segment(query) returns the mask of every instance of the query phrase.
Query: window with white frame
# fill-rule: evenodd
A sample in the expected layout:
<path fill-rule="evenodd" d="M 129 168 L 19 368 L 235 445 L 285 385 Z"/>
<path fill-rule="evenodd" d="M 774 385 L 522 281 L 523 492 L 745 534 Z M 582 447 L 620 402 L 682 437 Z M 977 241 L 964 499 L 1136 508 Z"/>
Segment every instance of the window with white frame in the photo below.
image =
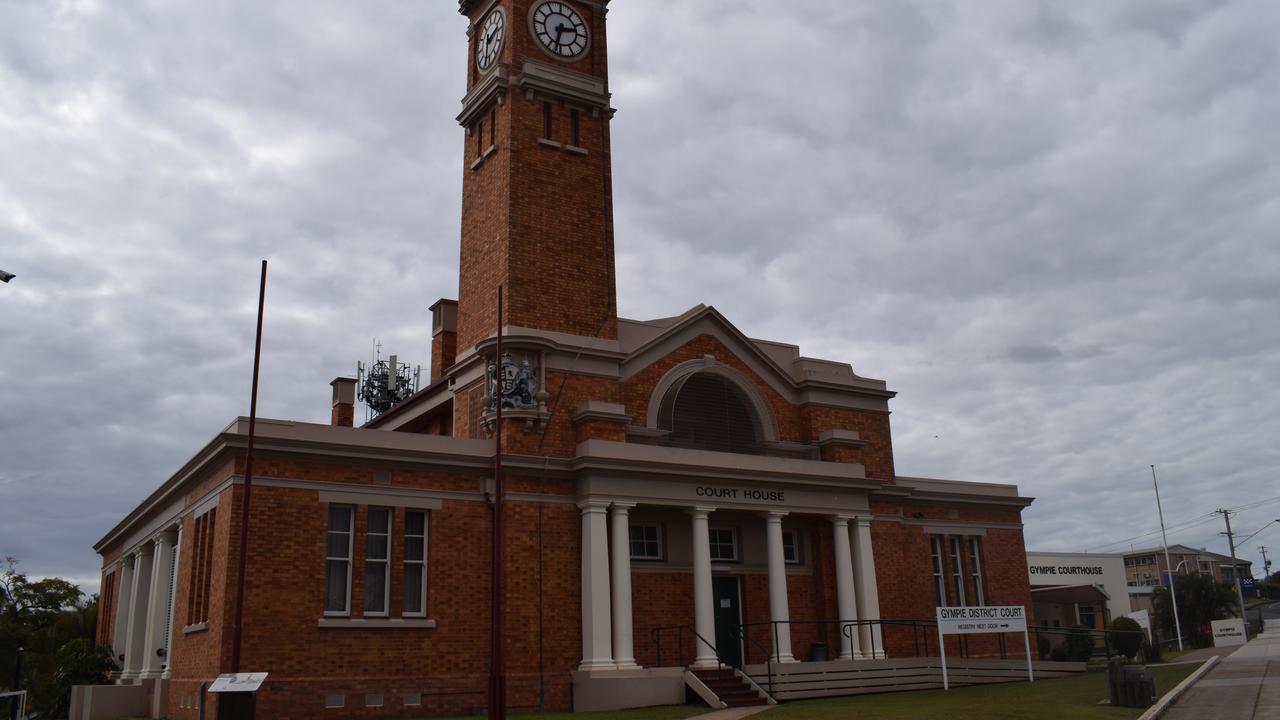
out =
<path fill-rule="evenodd" d="M 662 534 L 659 525 L 632 524 L 629 528 L 630 538 L 630 554 L 632 559 L 641 560 L 659 560 L 663 559 Z"/>
<path fill-rule="evenodd" d="M 968 538 L 970 572 L 975 595 L 975 604 L 979 606 L 985 606 L 985 594 L 983 586 L 982 567 L 980 557 L 980 542 L 978 537 L 974 536 Z"/>
<path fill-rule="evenodd" d="M 346 506 L 330 506 L 328 512 L 325 594 L 324 614 L 329 615 L 347 615 L 350 611 L 351 566 L 354 508 Z"/>
<path fill-rule="evenodd" d="M 942 537 L 938 535 L 931 535 L 930 539 L 931 543 L 931 561 L 934 583 L 936 606 L 941 607 L 946 605 L 946 586 L 943 571 L 942 548 Z"/>
<path fill-rule="evenodd" d="M 364 614 L 376 616 L 387 615 L 389 611 L 389 593 L 390 575 L 389 570 L 390 552 L 391 510 L 383 508 L 369 508 L 367 512 L 367 525 L 365 543 L 364 581 L 363 585 L 364 601 L 363 606 Z"/>
<path fill-rule="evenodd" d="M 965 582 L 962 564 L 961 543 L 961 537 L 949 537 L 949 542 L 951 562 L 951 574 L 954 591 L 954 601 L 957 606 L 966 606 Z"/>
<path fill-rule="evenodd" d="M 710 556 L 713 561 L 738 561 L 737 534 L 733 528 L 709 528 Z"/>
<path fill-rule="evenodd" d="M 425 600 L 426 596 L 427 568 L 426 564 L 427 552 L 427 514 L 422 511 L 409 511 L 405 512 L 404 545 L 403 599 L 402 612 L 405 617 L 425 616 L 426 612 Z"/>
<path fill-rule="evenodd" d="M 792 530 L 784 530 L 782 534 L 783 554 L 785 563 L 790 564 L 799 564 L 801 561 L 799 532 Z"/>

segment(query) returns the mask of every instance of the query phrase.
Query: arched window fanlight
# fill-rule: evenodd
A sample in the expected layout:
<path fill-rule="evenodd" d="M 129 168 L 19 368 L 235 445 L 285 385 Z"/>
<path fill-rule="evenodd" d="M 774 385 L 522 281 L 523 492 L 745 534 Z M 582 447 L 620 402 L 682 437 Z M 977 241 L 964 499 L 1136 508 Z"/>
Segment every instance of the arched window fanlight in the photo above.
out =
<path fill-rule="evenodd" d="M 744 392 L 735 382 L 721 374 L 709 372 L 696 372 L 677 380 L 662 398 L 658 414 L 658 427 L 669 432 L 663 444 L 676 447 L 738 453 L 761 453 L 760 421 L 753 405 Z"/>

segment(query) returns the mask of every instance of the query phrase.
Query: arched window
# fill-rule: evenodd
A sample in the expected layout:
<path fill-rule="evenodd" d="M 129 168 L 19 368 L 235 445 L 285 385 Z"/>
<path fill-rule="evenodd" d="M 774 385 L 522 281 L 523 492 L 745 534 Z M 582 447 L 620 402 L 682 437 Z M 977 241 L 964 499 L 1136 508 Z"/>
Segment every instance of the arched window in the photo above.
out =
<path fill-rule="evenodd" d="M 724 375 L 712 372 L 696 372 L 685 376 L 674 383 L 662 398 L 658 414 L 658 428 L 669 432 L 663 444 L 676 447 L 738 453 L 761 453 L 761 422 L 754 405 L 740 386 Z"/>

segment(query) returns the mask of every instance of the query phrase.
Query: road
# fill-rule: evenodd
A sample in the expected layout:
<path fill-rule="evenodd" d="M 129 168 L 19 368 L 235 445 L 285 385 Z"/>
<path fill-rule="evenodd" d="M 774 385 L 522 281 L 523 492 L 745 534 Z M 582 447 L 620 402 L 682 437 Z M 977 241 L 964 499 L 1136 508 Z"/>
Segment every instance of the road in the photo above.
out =
<path fill-rule="evenodd" d="M 1280 602 L 1276 602 L 1266 605 L 1260 606 L 1263 618 L 1270 620 L 1280 620 Z M 1247 615 L 1251 618 L 1256 618 L 1259 608 L 1255 607 L 1247 611 Z"/>

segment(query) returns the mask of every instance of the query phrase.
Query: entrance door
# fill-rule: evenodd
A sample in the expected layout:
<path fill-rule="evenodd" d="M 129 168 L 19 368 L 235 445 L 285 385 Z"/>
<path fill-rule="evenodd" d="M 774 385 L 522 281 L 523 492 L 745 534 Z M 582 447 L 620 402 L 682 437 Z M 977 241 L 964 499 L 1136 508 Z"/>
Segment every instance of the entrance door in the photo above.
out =
<path fill-rule="evenodd" d="M 727 664 L 737 667 L 742 665 L 742 641 L 737 631 L 741 622 L 741 608 L 739 578 L 735 576 L 718 576 L 713 578 L 714 611 L 715 623 L 715 641 L 721 660 Z"/>

